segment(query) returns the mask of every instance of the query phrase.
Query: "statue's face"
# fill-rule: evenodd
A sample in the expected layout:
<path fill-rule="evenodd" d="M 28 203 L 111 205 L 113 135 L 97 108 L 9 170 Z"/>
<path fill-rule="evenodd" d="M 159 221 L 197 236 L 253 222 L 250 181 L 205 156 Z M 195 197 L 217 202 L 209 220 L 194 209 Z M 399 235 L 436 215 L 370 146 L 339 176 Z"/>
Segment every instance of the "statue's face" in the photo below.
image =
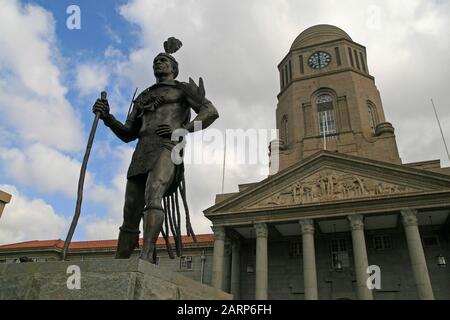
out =
<path fill-rule="evenodd" d="M 168 74 L 173 74 L 174 72 L 171 62 L 168 57 L 162 56 L 158 56 L 154 59 L 153 66 L 154 73 L 156 77 L 161 76 L 170 75 Z"/>

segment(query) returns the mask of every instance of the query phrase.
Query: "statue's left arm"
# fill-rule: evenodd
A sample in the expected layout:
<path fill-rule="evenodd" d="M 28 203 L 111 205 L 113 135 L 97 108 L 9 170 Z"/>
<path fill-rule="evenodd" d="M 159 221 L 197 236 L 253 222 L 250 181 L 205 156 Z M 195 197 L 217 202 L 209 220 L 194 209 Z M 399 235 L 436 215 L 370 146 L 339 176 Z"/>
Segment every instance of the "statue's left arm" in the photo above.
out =
<path fill-rule="evenodd" d="M 201 122 L 201 129 L 204 129 L 210 126 L 219 116 L 218 112 L 214 105 L 207 99 L 205 98 L 202 104 L 190 104 L 191 108 L 197 113 L 197 116 L 183 127 L 190 132 L 194 132 L 197 129 L 194 124 L 196 122 Z"/>
<path fill-rule="evenodd" d="M 188 123 L 184 125 L 184 128 L 190 132 L 194 132 L 197 128 L 197 126 L 195 126 L 195 122 L 201 122 L 201 129 L 204 129 L 208 127 L 219 117 L 219 113 L 213 104 L 205 96 L 205 91 L 202 78 L 200 78 L 198 87 L 191 78 L 189 83 L 181 83 L 182 89 L 185 92 L 188 105 L 198 114 L 193 120 Z"/>

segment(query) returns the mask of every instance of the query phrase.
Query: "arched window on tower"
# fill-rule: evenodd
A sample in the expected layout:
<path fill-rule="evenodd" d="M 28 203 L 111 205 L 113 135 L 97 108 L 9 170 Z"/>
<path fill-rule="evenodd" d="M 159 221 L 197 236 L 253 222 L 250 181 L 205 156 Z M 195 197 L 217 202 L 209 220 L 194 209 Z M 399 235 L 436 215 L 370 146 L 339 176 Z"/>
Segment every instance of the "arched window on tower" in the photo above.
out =
<path fill-rule="evenodd" d="M 378 118 L 376 108 L 374 104 L 370 101 L 367 101 L 367 106 L 369 121 L 369 126 L 372 132 L 375 133 L 376 127 L 378 123 Z"/>
<path fill-rule="evenodd" d="M 282 126 L 283 138 L 284 142 L 286 145 L 289 144 L 289 134 L 288 119 L 287 115 L 284 115 L 282 119 Z"/>
<path fill-rule="evenodd" d="M 332 97 L 328 94 L 322 94 L 318 96 L 316 101 L 318 109 L 319 119 L 319 127 L 321 136 L 326 135 L 330 135 L 336 133 L 336 128 L 334 112 L 333 107 L 333 101 Z"/>

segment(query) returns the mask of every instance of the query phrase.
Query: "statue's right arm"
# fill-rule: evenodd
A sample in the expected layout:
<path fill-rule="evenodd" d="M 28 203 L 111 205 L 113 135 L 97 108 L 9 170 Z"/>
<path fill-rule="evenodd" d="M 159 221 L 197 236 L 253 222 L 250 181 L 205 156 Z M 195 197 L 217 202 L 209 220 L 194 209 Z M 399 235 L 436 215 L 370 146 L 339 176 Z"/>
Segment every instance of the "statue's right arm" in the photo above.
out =
<path fill-rule="evenodd" d="M 110 128 L 111 130 L 118 138 L 127 143 L 132 141 L 138 138 L 139 128 L 136 123 L 135 119 L 130 119 L 130 117 L 126 120 L 125 124 L 123 124 L 115 118 L 112 114 L 108 114 L 103 120 L 106 126 Z"/>
<path fill-rule="evenodd" d="M 132 112 L 128 116 L 124 125 L 119 121 L 111 114 L 109 112 L 109 104 L 107 100 L 98 99 L 93 107 L 93 113 L 99 113 L 101 118 L 104 122 L 107 127 L 109 127 L 118 138 L 125 142 L 129 142 L 134 140 L 138 138 L 139 131 L 140 127 L 140 123 L 136 116 L 137 112 L 136 108 L 133 108 Z"/>

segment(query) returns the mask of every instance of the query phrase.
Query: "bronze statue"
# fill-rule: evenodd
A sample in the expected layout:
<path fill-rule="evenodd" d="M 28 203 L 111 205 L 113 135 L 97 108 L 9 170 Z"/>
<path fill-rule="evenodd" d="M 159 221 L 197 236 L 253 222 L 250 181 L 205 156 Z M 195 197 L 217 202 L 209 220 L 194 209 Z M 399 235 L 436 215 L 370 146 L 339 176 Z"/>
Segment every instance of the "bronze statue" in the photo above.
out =
<path fill-rule="evenodd" d="M 197 86 L 191 78 L 188 83 L 180 82 L 175 80 L 178 74 L 178 63 L 172 55 L 183 45 L 178 39 L 170 38 L 164 43 L 165 52 L 157 55 L 153 62 L 153 67 L 156 83 L 145 90 L 133 101 L 133 106 L 124 125 L 110 113 L 108 99 L 98 99 L 93 108 L 94 113 L 98 112 L 105 125 L 109 127 L 118 138 L 125 142 L 138 140 L 127 175 L 123 223 L 120 229 L 116 258 L 122 259 L 129 258 L 134 249 L 139 246 L 139 224 L 143 217 L 143 246 L 140 258 L 155 263 L 156 255 L 156 241 L 161 231 L 171 259 L 173 255 L 168 239 L 170 230 L 174 236 L 177 255 L 180 256 L 182 247 L 180 221 L 180 206 L 177 194 L 181 196 L 186 215 L 186 223 L 187 235 L 196 238 L 190 223 L 186 199 L 186 187 L 184 181 L 184 165 L 173 163 L 171 155 L 174 148 L 183 138 L 172 140 L 172 133 L 177 129 L 185 129 L 188 133 L 199 129 L 193 123 L 199 120 L 205 129 L 218 118 L 218 111 L 206 97 L 202 77 Z M 190 109 L 198 113 L 194 120 L 190 120 Z"/>

